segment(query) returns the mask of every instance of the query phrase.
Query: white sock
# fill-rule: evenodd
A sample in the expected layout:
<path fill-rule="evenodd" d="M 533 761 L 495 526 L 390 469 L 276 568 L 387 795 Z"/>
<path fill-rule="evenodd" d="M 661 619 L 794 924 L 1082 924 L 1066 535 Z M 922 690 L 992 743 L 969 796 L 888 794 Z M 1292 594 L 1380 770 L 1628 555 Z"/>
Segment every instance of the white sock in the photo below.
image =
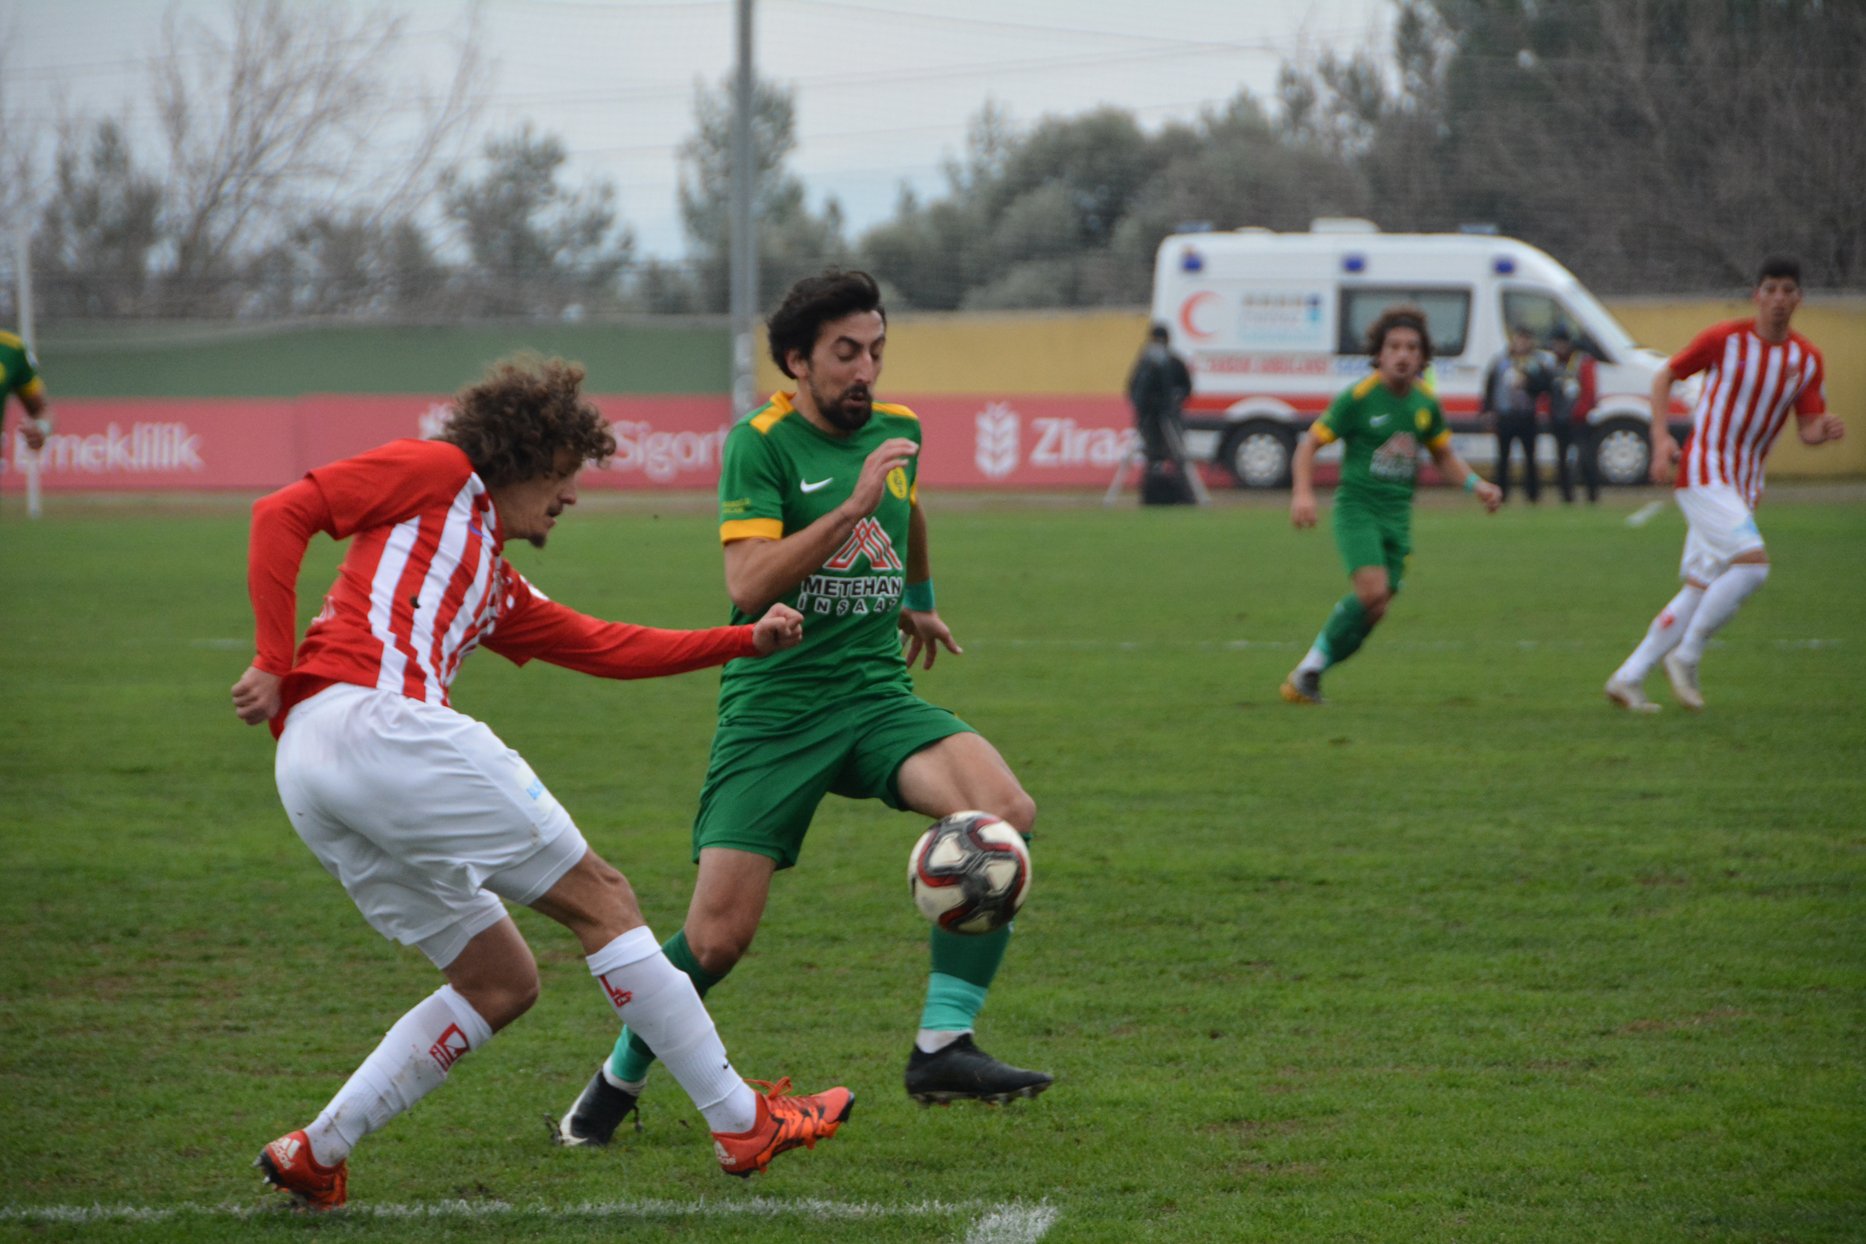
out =
<path fill-rule="evenodd" d="M 1637 685 L 1642 684 L 1654 666 L 1681 641 L 1705 594 L 1705 589 L 1687 583 L 1680 591 L 1652 621 L 1644 638 L 1615 673 L 1615 679 Z"/>
<path fill-rule="evenodd" d="M 937 1053 L 961 1037 L 970 1033 L 970 1029 L 962 1031 L 932 1030 L 923 1028 L 919 1030 L 916 1040 L 916 1048 L 927 1054 Z"/>
<path fill-rule="evenodd" d="M 451 985 L 445 985 L 402 1016 L 311 1125 L 304 1128 L 315 1160 L 326 1167 L 341 1162 L 364 1136 L 384 1126 L 446 1080 L 450 1067 L 469 1051 L 483 1046 L 494 1035 L 489 1025 Z"/>
<path fill-rule="evenodd" d="M 1318 638 L 1301 661 L 1297 668 L 1299 672 L 1320 674 L 1326 670 L 1332 662 L 1322 647 Z"/>
<path fill-rule="evenodd" d="M 1701 605 L 1686 627 L 1677 648 L 1678 659 L 1695 665 L 1701 660 L 1706 643 L 1713 634 L 1731 620 L 1746 599 L 1764 584 L 1769 572 L 1768 563 L 1736 563 L 1731 565 L 1705 589 Z"/>
<path fill-rule="evenodd" d="M 714 1025 L 690 979 L 671 964 L 646 926 L 627 932 L 586 958 L 591 970 L 623 1022 L 639 1034 L 692 1099 L 714 1133 L 737 1133 L 749 1130 L 757 1120 L 756 1094 L 732 1067 Z"/>

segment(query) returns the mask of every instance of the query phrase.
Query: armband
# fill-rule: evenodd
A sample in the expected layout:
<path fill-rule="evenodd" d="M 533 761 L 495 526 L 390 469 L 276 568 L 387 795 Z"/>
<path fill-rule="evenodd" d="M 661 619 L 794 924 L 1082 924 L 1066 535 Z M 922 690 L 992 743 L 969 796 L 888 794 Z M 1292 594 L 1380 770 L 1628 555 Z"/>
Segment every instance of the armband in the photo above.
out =
<path fill-rule="evenodd" d="M 1475 471 L 1468 471 L 1463 482 L 1463 487 L 1466 492 L 1473 493 L 1477 490 L 1479 479 Z"/>
<path fill-rule="evenodd" d="M 919 582 L 905 585 L 901 600 L 902 608 L 919 612 L 932 612 L 935 608 L 935 597 L 931 578 Z"/>

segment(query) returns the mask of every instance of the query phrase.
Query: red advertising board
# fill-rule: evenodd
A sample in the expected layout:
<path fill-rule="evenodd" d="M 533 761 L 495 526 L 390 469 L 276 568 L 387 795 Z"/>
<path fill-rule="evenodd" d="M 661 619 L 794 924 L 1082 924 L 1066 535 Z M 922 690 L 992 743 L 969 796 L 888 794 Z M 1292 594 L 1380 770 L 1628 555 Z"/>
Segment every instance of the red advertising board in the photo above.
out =
<path fill-rule="evenodd" d="M 58 425 L 40 458 L 40 482 L 45 491 L 270 490 L 318 465 L 399 437 L 431 437 L 445 416 L 447 396 L 312 395 L 296 399 L 60 399 L 56 404 Z M 915 410 L 923 422 L 925 446 L 920 479 L 934 488 L 1103 488 L 1133 442 L 1127 402 L 1116 396 L 889 396 Z M 584 472 L 583 484 L 594 489 L 712 489 L 717 483 L 720 451 L 733 417 L 726 396 L 609 396 L 593 398 L 615 430 L 619 451 L 603 469 Z M 21 488 L 23 437 L 11 432 L 0 465 L 0 489 Z"/>

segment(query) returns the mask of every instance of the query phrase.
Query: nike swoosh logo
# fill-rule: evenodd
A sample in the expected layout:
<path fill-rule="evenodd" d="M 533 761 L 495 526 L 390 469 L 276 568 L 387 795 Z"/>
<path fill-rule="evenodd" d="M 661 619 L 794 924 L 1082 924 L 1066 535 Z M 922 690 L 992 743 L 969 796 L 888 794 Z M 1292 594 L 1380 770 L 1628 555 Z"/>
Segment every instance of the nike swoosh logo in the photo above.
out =
<path fill-rule="evenodd" d="M 1370 419 L 1370 426 L 1381 426 L 1387 421 L 1388 416 L 1384 415 L 1375 416 Z"/>
<path fill-rule="evenodd" d="M 833 477 L 827 477 L 823 480 L 814 482 L 800 481 L 800 490 L 806 494 L 815 492 L 826 486 L 832 482 Z"/>

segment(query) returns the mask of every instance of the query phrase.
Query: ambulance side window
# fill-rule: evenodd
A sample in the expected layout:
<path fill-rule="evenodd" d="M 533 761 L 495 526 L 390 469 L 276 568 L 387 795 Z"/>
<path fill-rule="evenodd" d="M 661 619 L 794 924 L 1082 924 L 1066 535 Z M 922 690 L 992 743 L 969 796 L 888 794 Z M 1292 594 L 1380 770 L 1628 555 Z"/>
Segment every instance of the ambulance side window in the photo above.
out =
<path fill-rule="evenodd" d="M 1463 354 L 1466 345 L 1472 296 L 1470 287 L 1436 288 L 1358 286 L 1341 289 L 1337 353 L 1344 355 L 1365 355 L 1367 329 L 1388 307 L 1401 303 L 1412 303 L 1425 311 L 1435 357 L 1450 358 Z"/>
<path fill-rule="evenodd" d="M 1573 336 L 1576 348 L 1599 358 L 1609 358 L 1598 343 L 1581 325 L 1580 320 L 1552 296 L 1539 292 L 1520 290 L 1505 290 L 1502 297 L 1505 333 L 1520 325 L 1530 329 L 1539 347 L 1547 349 L 1552 331 L 1559 326 L 1567 328 Z"/>

